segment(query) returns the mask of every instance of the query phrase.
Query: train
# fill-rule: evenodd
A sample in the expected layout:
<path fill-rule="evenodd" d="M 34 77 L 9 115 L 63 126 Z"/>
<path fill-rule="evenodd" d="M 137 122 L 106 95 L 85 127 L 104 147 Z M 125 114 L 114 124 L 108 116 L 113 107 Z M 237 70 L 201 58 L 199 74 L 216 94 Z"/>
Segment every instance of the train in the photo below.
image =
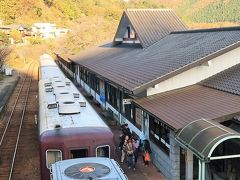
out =
<path fill-rule="evenodd" d="M 64 74 L 50 55 L 45 54 L 40 57 L 39 74 L 39 104 L 38 127 L 39 135 L 40 157 L 40 163 L 41 179 L 46 180 L 50 179 L 50 168 L 52 164 L 58 161 L 69 159 L 89 157 L 99 157 L 114 158 L 115 154 L 114 136 L 111 130 L 101 118 L 100 116 L 75 86 Z"/>

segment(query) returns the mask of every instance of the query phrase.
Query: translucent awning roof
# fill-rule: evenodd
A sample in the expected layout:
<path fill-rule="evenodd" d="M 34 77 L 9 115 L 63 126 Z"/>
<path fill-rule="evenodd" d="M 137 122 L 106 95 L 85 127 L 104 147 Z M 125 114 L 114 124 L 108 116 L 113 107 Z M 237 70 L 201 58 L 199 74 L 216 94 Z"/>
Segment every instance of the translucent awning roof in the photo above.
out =
<path fill-rule="evenodd" d="M 213 152 L 216 147 L 223 142 L 230 139 L 234 139 L 236 138 L 240 140 L 240 135 L 239 133 L 212 120 L 200 119 L 192 122 L 187 125 L 179 131 L 176 135 L 176 140 L 192 151 L 199 158 L 204 161 L 209 161 L 211 158 Z"/>

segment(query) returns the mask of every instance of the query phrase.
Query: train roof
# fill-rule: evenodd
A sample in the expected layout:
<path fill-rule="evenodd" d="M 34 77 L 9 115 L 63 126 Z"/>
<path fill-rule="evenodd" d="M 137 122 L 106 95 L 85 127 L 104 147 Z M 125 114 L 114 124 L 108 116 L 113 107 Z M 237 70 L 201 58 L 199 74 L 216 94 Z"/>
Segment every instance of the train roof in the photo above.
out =
<path fill-rule="evenodd" d="M 57 66 L 55 62 L 51 56 L 47 54 L 42 54 L 44 55 L 40 56 L 40 67 L 46 66 L 50 67 L 48 66 Z"/>
<path fill-rule="evenodd" d="M 123 171 L 120 167 L 115 160 L 107 158 L 99 157 L 90 157 L 86 158 L 80 158 L 67 160 L 59 161 L 53 164 L 52 163 L 51 170 L 52 168 L 51 179 L 54 180 L 63 180 L 82 179 L 92 179 L 107 180 L 111 179 L 112 180 L 128 180 L 127 176 L 123 173 Z"/>
<path fill-rule="evenodd" d="M 46 54 L 45 54 L 41 56 L 40 57 L 40 67 L 41 79 L 45 80 L 55 77 L 61 78 L 65 78 L 65 76 L 61 70 L 60 71 L 58 66 L 50 55 Z"/>
<path fill-rule="evenodd" d="M 39 113 L 40 121 L 39 120 L 40 128 L 40 134 L 48 130 L 53 130 L 57 127 L 65 128 L 78 127 L 104 127 L 108 128 L 108 127 L 98 114 L 87 101 L 83 95 L 79 92 L 75 86 L 69 79 L 65 78 L 51 78 L 47 80 L 39 80 L 39 105 L 40 109 Z"/>

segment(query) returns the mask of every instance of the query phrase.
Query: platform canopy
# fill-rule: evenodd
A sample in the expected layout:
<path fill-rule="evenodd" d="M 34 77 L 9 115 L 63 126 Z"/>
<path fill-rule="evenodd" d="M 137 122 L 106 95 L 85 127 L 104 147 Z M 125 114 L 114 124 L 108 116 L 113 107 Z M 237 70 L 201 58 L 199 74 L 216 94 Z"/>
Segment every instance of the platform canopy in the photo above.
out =
<path fill-rule="evenodd" d="M 240 157 L 240 151 L 228 154 L 229 153 L 222 152 L 224 153 L 219 153 L 218 151 L 214 152 L 214 150 L 221 146 L 222 144 L 239 145 L 240 143 L 240 135 L 239 133 L 212 120 L 200 119 L 192 122 L 188 124 L 177 132 L 176 136 L 176 140 L 187 148 L 191 150 L 199 159 L 206 162 L 210 162 L 212 160 L 222 159 L 235 158 Z"/>

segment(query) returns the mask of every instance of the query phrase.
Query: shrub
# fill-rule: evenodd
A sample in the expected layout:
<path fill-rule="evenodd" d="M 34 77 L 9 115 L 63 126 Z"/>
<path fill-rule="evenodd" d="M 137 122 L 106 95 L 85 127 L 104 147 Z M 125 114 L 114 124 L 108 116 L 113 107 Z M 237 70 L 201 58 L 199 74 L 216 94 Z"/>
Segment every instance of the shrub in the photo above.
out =
<path fill-rule="evenodd" d="M 10 38 L 11 36 L 17 44 L 18 43 L 22 42 L 22 33 L 17 30 L 12 30 L 10 34 Z"/>
<path fill-rule="evenodd" d="M 10 42 L 8 35 L 4 32 L 0 31 L 0 47 L 3 46 L 5 46 L 9 44 Z"/>
<path fill-rule="evenodd" d="M 38 44 L 42 44 L 43 43 L 43 39 L 39 37 L 29 37 L 28 40 L 30 43 L 31 44 L 33 45 Z"/>
<path fill-rule="evenodd" d="M 49 7 L 51 7 L 54 1 L 55 0 L 44 0 L 45 4 Z"/>

